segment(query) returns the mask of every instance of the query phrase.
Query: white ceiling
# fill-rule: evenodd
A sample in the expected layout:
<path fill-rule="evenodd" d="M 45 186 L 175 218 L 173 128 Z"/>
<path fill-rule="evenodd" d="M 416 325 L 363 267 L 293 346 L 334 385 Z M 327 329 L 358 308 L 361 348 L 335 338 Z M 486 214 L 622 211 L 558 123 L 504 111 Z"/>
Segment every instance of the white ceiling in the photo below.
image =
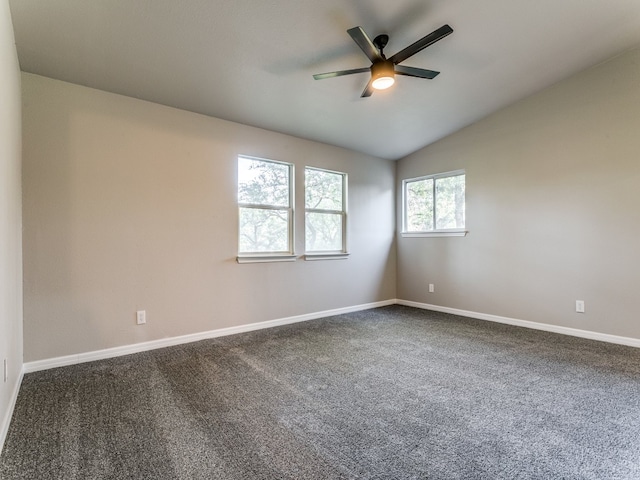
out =
<path fill-rule="evenodd" d="M 24 71 L 347 148 L 388 159 L 398 159 L 505 106 L 577 72 L 640 45 L 640 0 L 225 0 L 10 0 L 20 66 Z M 370 62 L 345 31 L 354 26 L 362 26 L 371 38 L 382 32 L 391 35 L 385 52 L 389 56 L 446 23 L 454 29 L 454 33 L 405 61 L 406 65 L 442 71 L 433 81 L 399 76 L 394 87 L 364 99 L 359 97 L 368 79 L 367 73 L 316 81 L 311 77 L 314 73 L 370 66 Z"/>

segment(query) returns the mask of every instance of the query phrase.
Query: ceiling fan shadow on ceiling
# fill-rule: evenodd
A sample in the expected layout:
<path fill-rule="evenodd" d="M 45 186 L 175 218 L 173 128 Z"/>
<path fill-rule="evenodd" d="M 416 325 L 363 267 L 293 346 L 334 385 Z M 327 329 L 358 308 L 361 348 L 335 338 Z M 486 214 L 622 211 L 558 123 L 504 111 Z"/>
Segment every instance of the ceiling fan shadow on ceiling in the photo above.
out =
<path fill-rule="evenodd" d="M 381 90 L 391 87 L 395 82 L 395 75 L 400 75 L 420 78 L 433 79 L 441 72 L 430 70 L 400 65 L 403 61 L 452 33 L 453 29 L 446 24 L 393 55 L 388 60 L 384 55 L 383 51 L 389 40 L 389 36 L 385 34 L 378 35 L 372 41 L 360 26 L 346 30 L 352 38 L 373 64 L 369 67 L 323 73 L 313 75 L 315 80 L 319 80 L 360 73 L 370 72 L 370 79 L 360 97 L 370 97 L 376 89 Z"/>

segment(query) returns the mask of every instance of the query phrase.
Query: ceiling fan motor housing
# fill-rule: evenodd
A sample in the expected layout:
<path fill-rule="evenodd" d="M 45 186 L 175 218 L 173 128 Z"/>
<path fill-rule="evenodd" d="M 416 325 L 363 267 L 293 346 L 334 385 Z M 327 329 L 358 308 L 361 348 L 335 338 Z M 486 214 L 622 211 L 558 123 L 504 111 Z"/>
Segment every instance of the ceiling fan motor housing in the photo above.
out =
<path fill-rule="evenodd" d="M 379 78 L 386 77 L 394 78 L 394 63 L 390 60 L 382 60 L 372 64 L 370 68 L 371 68 L 372 80 Z"/>

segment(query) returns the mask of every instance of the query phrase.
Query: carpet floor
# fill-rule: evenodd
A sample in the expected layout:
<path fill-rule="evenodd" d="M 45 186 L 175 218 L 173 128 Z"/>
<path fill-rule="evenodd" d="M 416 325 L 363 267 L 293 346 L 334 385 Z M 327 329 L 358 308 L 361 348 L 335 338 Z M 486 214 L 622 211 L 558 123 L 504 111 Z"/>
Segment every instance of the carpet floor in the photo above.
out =
<path fill-rule="evenodd" d="M 636 349 L 399 306 L 392 306 L 29 374 L 24 377 L 0 463 L 1 479 L 225 479 L 640 479 L 640 349 Z"/>

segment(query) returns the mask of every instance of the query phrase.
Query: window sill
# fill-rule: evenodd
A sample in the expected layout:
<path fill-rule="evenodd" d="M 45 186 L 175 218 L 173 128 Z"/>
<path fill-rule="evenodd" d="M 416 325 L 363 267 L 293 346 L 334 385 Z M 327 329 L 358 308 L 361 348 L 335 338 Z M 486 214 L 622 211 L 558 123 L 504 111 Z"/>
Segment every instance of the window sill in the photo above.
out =
<path fill-rule="evenodd" d="M 460 231 L 444 231 L 422 232 L 402 232 L 401 235 L 404 238 L 411 238 L 434 237 L 454 237 L 465 236 L 469 232 L 462 230 Z"/>
<path fill-rule="evenodd" d="M 275 254 L 271 255 L 244 255 L 236 257 L 237 263 L 241 264 L 250 263 L 261 263 L 284 262 L 292 262 L 296 261 L 297 256 L 289 254 Z"/>
<path fill-rule="evenodd" d="M 331 260 L 347 259 L 350 253 L 346 253 L 340 252 L 342 253 L 309 253 L 304 256 L 305 260 L 308 261 Z"/>

